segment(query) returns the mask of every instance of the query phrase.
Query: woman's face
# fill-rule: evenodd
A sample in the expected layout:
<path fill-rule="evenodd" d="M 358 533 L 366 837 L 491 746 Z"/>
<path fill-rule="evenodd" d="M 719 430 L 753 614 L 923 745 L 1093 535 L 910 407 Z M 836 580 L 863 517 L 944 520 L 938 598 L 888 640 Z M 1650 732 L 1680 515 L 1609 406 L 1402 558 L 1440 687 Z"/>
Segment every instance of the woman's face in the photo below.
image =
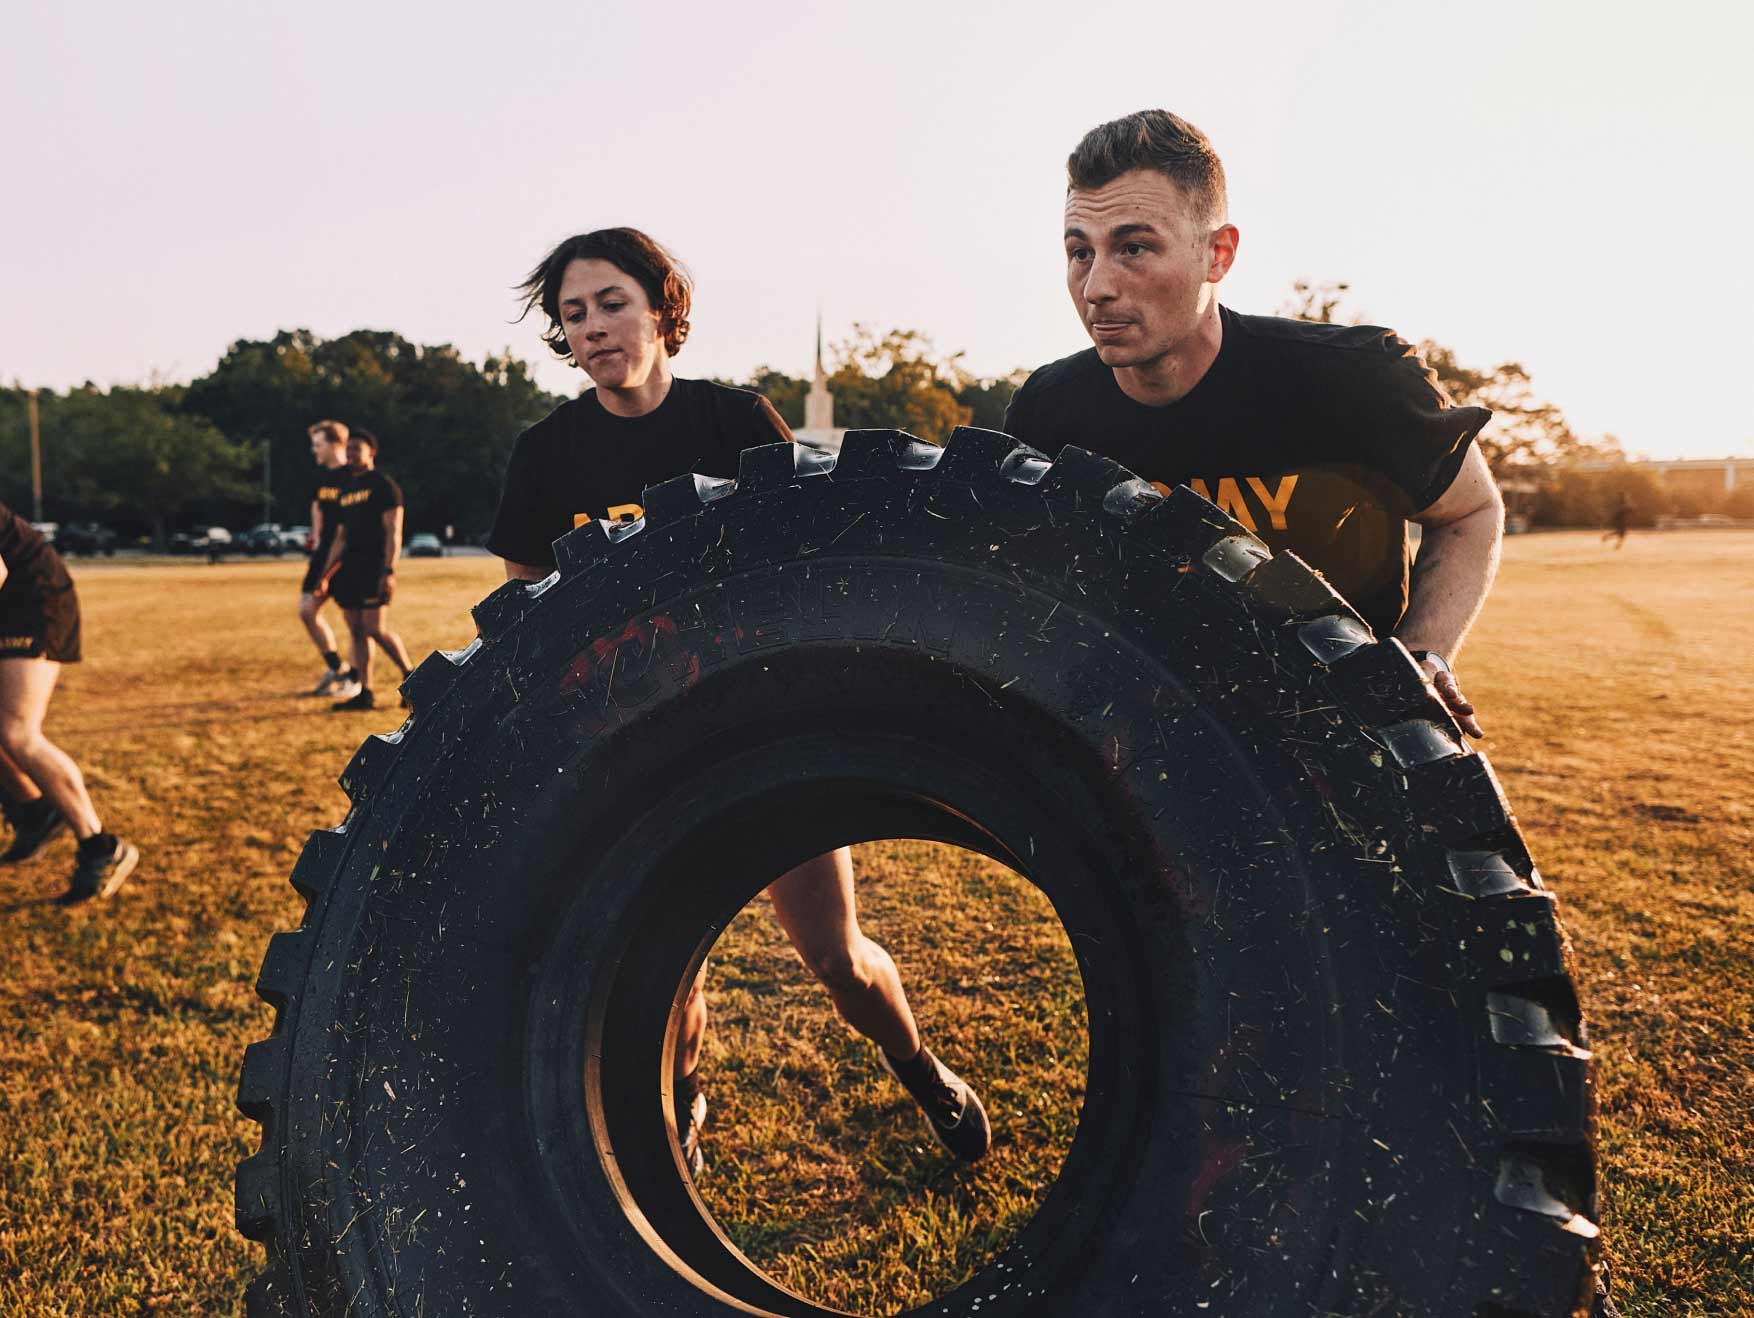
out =
<path fill-rule="evenodd" d="M 631 389 L 643 385 L 659 361 L 668 357 L 660 336 L 660 318 L 637 280 L 612 263 L 599 259 L 574 259 L 564 271 L 559 290 L 559 309 L 564 333 L 573 358 L 600 388 Z"/>

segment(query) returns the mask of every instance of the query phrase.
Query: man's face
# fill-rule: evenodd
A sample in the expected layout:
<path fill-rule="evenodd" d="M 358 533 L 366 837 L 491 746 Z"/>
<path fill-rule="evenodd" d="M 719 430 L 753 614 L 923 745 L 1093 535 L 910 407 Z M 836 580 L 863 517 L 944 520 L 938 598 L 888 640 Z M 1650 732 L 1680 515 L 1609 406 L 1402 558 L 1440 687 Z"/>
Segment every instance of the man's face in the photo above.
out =
<path fill-rule="evenodd" d="M 1167 356 L 1192 337 L 1233 257 L 1236 231 L 1227 224 L 1213 230 L 1187 193 L 1156 170 L 1134 170 L 1097 189 L 1069 193 L 1064 210 L 1068 290 L 1103 363 L 1113 368 L 1142 366 Z"/>
<path fill-rule="evenodd" d="M 331 468 L 338 466 L 345 460 L 346 445 L 335 443 L 327 431 L 315 431 L 310 433 L 311 449 L 314 461 L 320 466 Z"/>
<path fill-rule="evenodd" d="M 355 471 L 369 470 L 374 466 L 375 455 L 372 447 L 359 438 L 350 438 L 346 447 L 348 465 Z"/>

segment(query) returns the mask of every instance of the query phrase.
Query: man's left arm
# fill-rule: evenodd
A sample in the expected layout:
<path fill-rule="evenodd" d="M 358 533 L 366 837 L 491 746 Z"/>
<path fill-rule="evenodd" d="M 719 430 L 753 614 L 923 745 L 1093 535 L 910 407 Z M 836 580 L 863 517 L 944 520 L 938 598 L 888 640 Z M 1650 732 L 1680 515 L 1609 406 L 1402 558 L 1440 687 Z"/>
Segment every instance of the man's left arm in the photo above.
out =
<path fill-rule="evenodd" d="M 1409 606 L 1395 634 L 1410 651 L 1430 653 L 1421 664 L 1438 693 L 1468 735 L 1479 738 L 1484 732 L 1449 665 L 1454 661 L 1489 592 L 1497 571 L 1504 522 L 1503 501 L 1479 447 L 1471 444 L 1458 473 L 1443 494 L 1411 519 L 1423 527 L 1420 547 L 1412 569 Z"/>
<path fill-rule="evenodd" d="M 395 567 L 401 544 L 404 515 L 403 506 L 399 503 L 381 513 L 384 530 L 384 558 L 382 570 L 383 596 L 387 602 L 393 593 Z"/>

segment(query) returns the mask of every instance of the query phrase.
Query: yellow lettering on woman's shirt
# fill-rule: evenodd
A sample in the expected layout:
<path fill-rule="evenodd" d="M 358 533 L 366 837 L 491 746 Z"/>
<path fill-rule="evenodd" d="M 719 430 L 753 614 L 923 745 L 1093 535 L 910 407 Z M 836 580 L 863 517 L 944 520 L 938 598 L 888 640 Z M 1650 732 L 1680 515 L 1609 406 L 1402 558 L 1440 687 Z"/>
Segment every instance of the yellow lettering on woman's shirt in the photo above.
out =
<path fill-rule="evenodd" d="M 628 522 L 637 520 L 643 516 L 643 506 L 636 503 L 609 506 L 607 510 L 607 520 L 611 522 Z M 596 519 L 595 514 L 588 512 L 575 512 L 573 516 L 573 526 L 577 527 Z"/>

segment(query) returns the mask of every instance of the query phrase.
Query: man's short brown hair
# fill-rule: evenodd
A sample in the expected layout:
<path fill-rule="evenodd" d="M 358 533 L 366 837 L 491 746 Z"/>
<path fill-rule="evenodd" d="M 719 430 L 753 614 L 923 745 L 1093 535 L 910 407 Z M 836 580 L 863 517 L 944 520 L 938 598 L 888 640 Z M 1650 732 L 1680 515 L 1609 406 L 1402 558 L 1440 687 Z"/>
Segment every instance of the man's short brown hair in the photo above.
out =
<path fill-rule="evenodd" d="M 349 438 L 349 428 L 347 424 L 338 420 L 324 419 L 313 424 L 307 429 L 311 437 L 323 436 L 328 443 L 345 445 Z"/>
<path fill-rule="evenodd" d="M 1162 110 L 1143 110 L 1101 125 L 1088 132 L 1067 159 L 1068 192 L 1097 190 L 1132 170 L 1151 169 L 1161 173 L 1197 203 L 1207 222 L 1222 222 L 1228 213 L 1224 169 L 1209 139 L 1198 128 L 1173 113 Z"/>

